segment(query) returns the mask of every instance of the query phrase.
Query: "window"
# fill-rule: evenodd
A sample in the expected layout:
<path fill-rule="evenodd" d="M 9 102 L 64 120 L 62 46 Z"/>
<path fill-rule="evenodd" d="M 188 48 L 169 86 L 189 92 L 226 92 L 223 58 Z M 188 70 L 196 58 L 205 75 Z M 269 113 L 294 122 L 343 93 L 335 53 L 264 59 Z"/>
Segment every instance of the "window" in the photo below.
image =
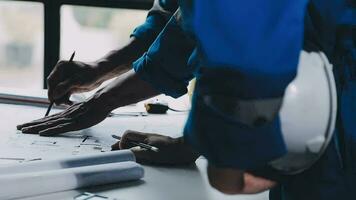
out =
<path fill-rule="evenodd" d="M 95 60 L 102 56 L 110 50 L 114 49 L 119 47 L 127 41 L 132 30 L 138 25 L 144 21 L 148 9 L 152 7 L 153 0 L 42 0 L 0 0 L 0 87 L 16 87 L 25 89 L 40 88 L 46 87 L 45 79 L 49 74 L 59 58 L 68 59 L 69 55 L 75 50 L 77 51 L 76 59 L 86 61 Z"/>
<path fill-rule="evenodd" d="M 78 6 L 65 5 L 61 7 L 61 45 L 60 55 L 61 59 L 68 59 L 74 50 L 76 51 L 76 60 L 85 61 L 93 61 L 103 56 L 111 50 L 116 49 L 127 43 L 134 28 L 143 23 L 148 12 L 144 10 L 103 8 L 94 7 Z"/>
<path fill-rule="evenodd" d="M 1 1 L 0 2 L 0 87 L 5 87 L 34 88 L 42 88 L 43 84 L 43 69 L 44 25 L 44 19 L 43 4 L 34 2 Z"/>

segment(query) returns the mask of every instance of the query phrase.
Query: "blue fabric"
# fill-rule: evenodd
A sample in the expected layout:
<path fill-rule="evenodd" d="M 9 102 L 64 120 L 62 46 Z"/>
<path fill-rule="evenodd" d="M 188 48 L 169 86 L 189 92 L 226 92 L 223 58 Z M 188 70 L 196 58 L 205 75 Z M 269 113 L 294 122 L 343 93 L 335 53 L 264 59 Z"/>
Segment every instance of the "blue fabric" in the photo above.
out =
<path fill-rule="evenodd" d="M 165 26 L 166 24 L 178 7 L 178 3 L 177 0 L 159 0 L 159 3 L 161 7 L 166 11 L 164 12 L 156 10 L 152 10 L 149 12 L 145 22 L 141 25 L 136 28 L 131 35 L 131 37 L 135 37 L 139 39 L 145 43 L 148 47 L 153 42 Z"/>
<path fill-rule="evenodd" d="M 243 169 L 254 169 L 266 164 L 267 162 L 283 155 L 286 151 L 280 131 L 280 127 L 278 117 L 271 123 L 264 126 L 255 128 L 247 127 L 236 122 L 228 122 L 225 117 L 220 117 L 212 111 L 200 105 L 199 100 L 195 100 L 185 131 L 185 136 L 197 150 L 210 159 L 216 165 L 233 167 Z M 190 41 L 185 34 L 191 26 L 191 21 L 194 15 L 185 15 L 190 8 L 188 3 L 181 6 L 184 20 L 185 30 L 181 29 L 173 18 L 156 39 L 146 54 L 132 65 L 136 72 L 145 80 L 149 82 L 158 90 L 173 97 L 177 97 L 185 93 L 187 84 L 194 74 L 200 78 L 205 76 L 203 66 L 210 66 L 200 48 L 194 48 L 195 44 Z M 241 98 L 260 99 L 268 97 L 281 97 L 287 84 L 294 78 L 299 53 L 302 43 L 302 25 L 292 29 L 299 36 L 289 42 L 290 45 L 286 46 L 281 51 L 276 52 L 275 57 L 280 57 L 279 52 L 294 52 L 295 56 L 291 59 L 282 58 L 284 64 L 291 60 L 287 66 L 274 69 L 269 65 L 255 66 L 264 70 L 249 70 L 248 66 L 232 66 L 227 61 L 221 69 L 231 69 L 238 72 L 238 83 L 231 87 L 230 93 Z M 265 45 L 280 41 L 274 37 L 281 37 L 280 32 L 288 32 L 287 27 L 278 28 L 276 36 L 264 39 L 271 39 L 270 43 L 265 43 Z M 282 12 L 278 12 L 284 7 L 281 6 L 269 12 L 271 18 L 279 17 Z M 218 84 L 208 83 L 201 86 L 207 92 L 218 86 Z M 267 17 L 262 17 L 259 23 L 270 23 Z M 221 46 L 216 48 L 216 52 L 225 52 L 225 47 Z M 217 83 L 226 81 L 226 77 L 219 76 Z M 234 54 L 234 59 L 240 58 L 240 53 Z M 266 32 L 270 31 L 270 27 L 265 24 Z M 226 141 L 236 142 L 238 145 L 230 142 L 227 146 Z M 266 89 L 265 85 L 274 86 Z M 197 94 L 199 94 L 199 87 L 196 88 Z M 297 14 L 303 15 L 303 10 Z M 222 37 L 210 39 L 219 40 Z M 227 138 L 219 141 L 218 138 Z M 294 5 L 289 9 L 295 9 Z M 298 20 L 292 24 L 298 24 Z M 256 45 L 253 41 L 250 45 Z M 261 29 L 257 31 L 265 32 Z"/>
<path fill-rule="evenodd" d="M 305 44 L 309 49 L 314 50 L 319 49 L 326 53 L 328 57 L 334 66 L 334 75 L 337 86 L 338 100 L 338 113 L 336 130 L 334 134 L 334 139 L 322 157 L 316 164 L 306 171 L 297 175 L 284 177 L 285 182 L 271 191 L 270 196 L 270 200 L 323 200 L 346 199 L 356 199 L 356 192 L 355 188 L 356 182 L 356 72 L 356 48 L 354 32 L 356 24 L 356 13 L 355 4 L 352 5 L 351 1 L 345 0 L 331 0 L 327 1 L 321 0 L 311 0 L 308 9 L 305 26 Z"/>
<path fill-rule="evenodd" d="M 208 5 L 205 0 L 196 0 L 193 13 L 182 4 L 185 31 L 196 34 L 198 41 L 197 49 L 179 29 L 175 29 L 176 23 L 170 21 L 171 28 L 167 28 L 161 33 L 147 53 L 138 61 L 134 63 L 135 69 L 145 80 L 151 83 L 162 92 L 176 97 L 186 93 L 186 85 L 195 72 L 199 79 L 205 76 L 204 69 L 228 69 L 236 71 L 241 82 L 236 85 L 236 94 L 242 98 L 251 99 L 282 96 L 285 88 L 295 75 L 299 52 L 303 42 L 303 24 L 306 1 L 296 1 L 278 0 L 261 1 L 211 0 Z M 284 177 L 285 182 L 271 193 L 271 199 L 278 200 L 312 199 L 320 200 L 353 195 L 350 186 L 355 186 L 356 156 L 356 90 L 355 41 L 352 32 L 355 26 L 355 10 L 347 0 L 313 0 L 305 19 L 304 45 L 308 44 L 311 49 L 325 52 L 335 68 L 335 75 L 338 87 L 339 113 L 335 138 L 323 157 L 310 169 L 299 175 Z M 223 116 L 219 115 L 202 104 L 199 94 L 201 87 L 206 92 L 219 86 L 210 82 L 198 88 L 194 96 L 193 106 L 185 130 L 185 136 L 190 143 L 216 165 L 251 170 L 261 167 L 269 161 L 285 153 L 285 147 L 281 137 L 278 119 L 263 127 L 250 128 L 228 120 Z M 216 76 L 222 82 L 226 81 L 225 77 Z M 345 199 L 355 199 L 354 195 Z"/>
<path fill-rule="evenodd" d="M 343 169 L 340 160 L 339 152 L 338 152 L 335 138 L 334 138 L 324 154 L 310 169 L 300 174 L 286 177 L 286 180 L 281 184 L 270 191 L 270 200 L 336 200 L 334 199 L 347 200 L 356 199 L 356 192 L 355 188 L 356 182 L 356 173 L 351 170 Z"/>
<path fill-rule="evenodd" d="M 148 16 L 147 17 L 145 23 L 136 28 L 132 34 L 131 33 L 131 37 L 134 37 L 139 39 L 149 46 L 156 38 L 166 24 L 167 22 L 165 19 L 165 17 L 163 17 L 158 14 L 153 14 Z"/>
<path fill-rule="evenodd" d="M 139 74 L 142 79 L 152 84 L 156 89 L 165 94 L 176 98 L 182 95 L 186 94 L 189 81 L 194 77 L 193 73 L 194 69 L 190 66 L 187 65 L 190 58 L 195 47 L 195 42 L 189 38 L 177 23 L 177 22 L 173 16 L 172 18 L 151 46 L 146 54 L 140 58 L 140 59 L 133 63 L 133 67 L 137 74 Z"/>
<path fill-rule="evenodd" d="M 195 92 L 193 99 L 193 106 L 186 125 L 184 133 L 185 139 L 190 142 L 192 146 L 208 159 L 210 164 L 212 164 L 218 167 L 231 168 L 237 168 L 242 170 L 260 168 L 270 161 L 278 158 L 286 153 L 286 148 L 281 134 L 279 118 L 276 118 L 274 121 L 263 126 L 255 127 L 250 127 L 230 119 L 225 116 L 218 113 L 206 106 L 199 92 Z M 196 87 L 199 88 L 201 83 L 198 79 Z"/>
<path fill-rule="evenodd" d="M 159 0 L 159 2 L 162 8 L 164 8 L 164 9 L 173 13 L 177 10 L 178 6 L 178 0 Z"/>
<path fill-rule="evenodd" d="M 248 127 L 236 121 L 229 121 L 227 116 L 222 116 L 205 106 L 202 95 L 221 95 L 240 98 L 246 100 L 251 99 L 280 98 L 284 95 L 285 87 L 295 78 L 299 55 L 303 42 L 303 24 L 306 1 L 289 1 L 285 0 L 267 1 L 249 1 L 240 2 L 235 0 L 217 1 L 209 1 L 209 5 L 204 0 L 196 0 L 194 5 L 193 14 L 187 15 L 183 12 L 183 18 L 192 20 L 185 23 L 186 29 L 193 27 L 192 31 L 198 40 L 197 57 L 200 61 L 193 105 L 184 133 L 186 139 L 213 164 L 217 166 L 251 170 L 265 166 L 268 162 L 285 154 L 286 148 L 282 137 L 278 117 L 271 123 L 256 127 Z M 231 71 L 231 78 L 227 72 L 224 76 L 219 73 L 206 73 L 211 70 L 222 71 Z M 186 8 L 182 7 L 182 12 Z"/>
<path fill-rule="evenodd" d="M 214 0 L 208 3 L 204 0 L 195 0 L 194 11 L 192 19 L 192 24 L 193 30 L 199 42 L 204 67 L 213 68 L 230 68 L 239 72 L 247 81 L 238 87 L 245 90 L 246 97 L 242 96 L 240 98 L 261 98 L 283 96 L 286 87 L 294 78 L 296 74 L 296 68 L 303 42 L 303 24 L 307 0 L 292 1 L 288 0 L 262 0 L 258 1 Z"/>

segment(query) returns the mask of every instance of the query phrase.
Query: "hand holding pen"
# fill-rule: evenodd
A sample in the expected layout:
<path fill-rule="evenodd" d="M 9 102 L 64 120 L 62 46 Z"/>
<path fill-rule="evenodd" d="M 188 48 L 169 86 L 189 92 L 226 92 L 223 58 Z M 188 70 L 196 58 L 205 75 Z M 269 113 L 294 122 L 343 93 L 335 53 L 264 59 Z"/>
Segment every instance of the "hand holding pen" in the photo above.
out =
<path fill-rule="evenodd" d="M 112 145 L 112 151 L 126 149 L 130 149 L 135 155 L 137 162 L 144 164 L 167 165 L 189 165 L 194 163 L 199 156 L 190 146 L 190 145 L 185 142 L 183 137 L 175 138 L 163 135 L 152 133 L 148 133 L 135 131 L 131 130 L 126 130 L 122 135 L 122 137 L 112 136 L 120 141 L 118 141 Z M 134 148 L 138 146 L 142 148 Z M 137 143 L 143 143 L 143 145 Z"/>
<path fill-rule="evenodd" d="M 45 115 L 46 118 L 48 116 L 54 104 L 54 101 L 51 101 Z M 75 51 L 74 51 L 71 56 L 69 62 L 72 62 L 74 58 L 75 54 Z"/>
<path fill-rule="evenodd" d="M 159 152 L 159 149 L 158 148 L 144 143 L 138 142 L 130 141 L 131 144 L 137 146 L 141 147 L 141 148 L 155 152 Z M 121 137 L 116 135 L 112 135 L 113 138 L 119 140 L 120 142 L 122 138 Z"/>

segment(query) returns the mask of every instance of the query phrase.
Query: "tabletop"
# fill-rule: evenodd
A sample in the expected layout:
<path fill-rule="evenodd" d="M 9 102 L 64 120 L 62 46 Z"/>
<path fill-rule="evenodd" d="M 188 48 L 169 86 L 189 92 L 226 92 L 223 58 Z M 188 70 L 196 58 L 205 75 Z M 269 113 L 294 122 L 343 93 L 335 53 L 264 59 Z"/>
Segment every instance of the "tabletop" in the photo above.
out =
<path fill-rule="evenodd" d="M 121 135 L 128 129 L 132 130 L 163 134 L 168 136 L 177 137 L 181 136 L 185 121 L 187 117 L 187 113 L 175 113 L 171 112 L 163 115 L 133 116 L 117 116 L 108 118 L 98 125 L 86 130 L 69 133 L 62 136 L 48 138 L 40 137 L 37 135 L 25 135 L 16 130 L 16 125 L 35 119 L 43 117 L 46 110 L 45 108 L 18 105 L 4 104 L 0 104 L 0 123 L 1 127 L 0 136 L 0 165 L 7 163 L 40 159 L 44 159 L 68 156 L 79 154 L 86 154 L 97 151 L 107 151 L 112 144 L 116 142 L 111 136 L 112 134 Z M 263 193 L 256 195 L 224 195 L 214 189 L 209 185 L 206 174 L 207 161 L 202 157 L 196 161 L 195 165 L 187 167 L 168 167 L 144 166 L 145 176 L 142 180 L 134 182 L 107 185 L 62 192 L 26 198 L 26 200 L 57 200 L 72 199 L 76 196 L 84 192 L 88 192 L 120 200 L 167 200 L 180 200 L 184 199 L 191 200 L 264 200 L 268 199 L 268 192 Z M 52 113 L 59 112 L 54 109 Z M 82 141 L 89 142 L 84 145 Z"/>

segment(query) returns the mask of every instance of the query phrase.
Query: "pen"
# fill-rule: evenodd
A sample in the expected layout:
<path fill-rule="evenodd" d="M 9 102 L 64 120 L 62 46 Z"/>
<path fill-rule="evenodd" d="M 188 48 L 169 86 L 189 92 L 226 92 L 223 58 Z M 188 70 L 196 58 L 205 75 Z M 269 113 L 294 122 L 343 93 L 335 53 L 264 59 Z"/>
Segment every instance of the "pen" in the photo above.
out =
<path fill-rule="evenodd" d="M 49 114 L 54 104 L 54 102 L 50 102 L 49 106 L 46 112 L 45 116 L 46 118 Z M 72 62 L 74 58 L 75 54 L 75 51 L 74 51 L 71 56 L 69 62 Z"/>
<path fill-rule="evenodd" d="M 142 148 L 156 152 L 159 152 L 159 149 L 156 147 L 143 143 L 136 142 L 130 141 L 131 144 L 138 146 Z M 120 141 L 121 139 L 121 137 L 116 135 L 112 135 L 113 138 L 116 139 Z"/>

